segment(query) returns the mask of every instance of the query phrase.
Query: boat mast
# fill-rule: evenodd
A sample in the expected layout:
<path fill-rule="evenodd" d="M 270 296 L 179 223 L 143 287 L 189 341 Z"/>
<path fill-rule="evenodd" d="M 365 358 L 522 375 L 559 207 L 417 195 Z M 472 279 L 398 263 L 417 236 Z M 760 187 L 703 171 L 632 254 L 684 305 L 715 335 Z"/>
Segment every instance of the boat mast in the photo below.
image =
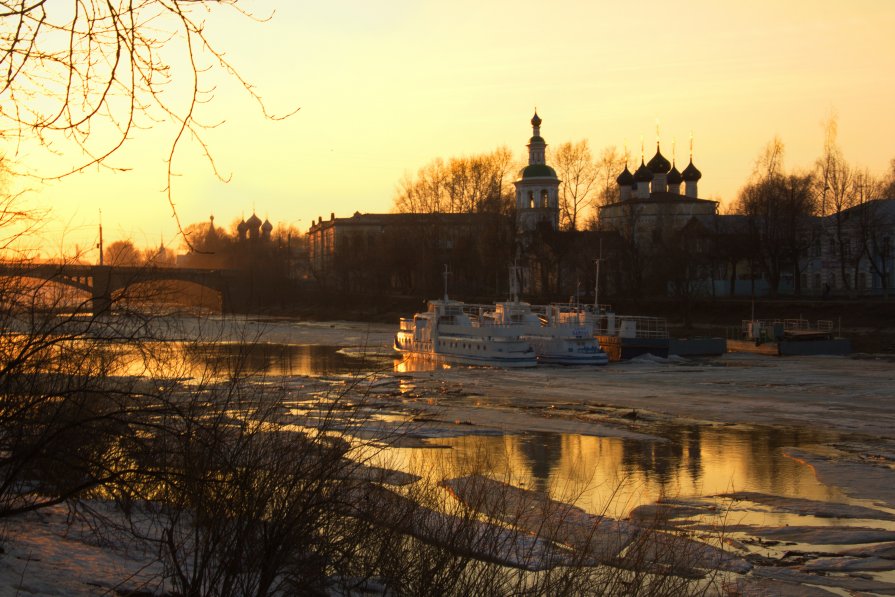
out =
<path fill-rule="evenodd" d="M 600 257 L 595 260 L 596 273 L 595 288 L 595 298 L 594 302 L 595 312 L 599 315 L 599 287 L 600 265 Z"/>
<path fill-rule="evenodd" d="M 449 268 L 448 264 L 444 264 L 443 281 L 444 279 L 444 301 L 447 302 L 448 300 L 448 278 L 450 274 Z"/>
<path fill-rule="evenodd" d="M 512 302 L 517 303 L 519 302 L 519 285 L 518 276 L 519 268 L 514 261 L 514 264 L 509 268 L 510 276 L 509 282 L 510 296 Z"/>

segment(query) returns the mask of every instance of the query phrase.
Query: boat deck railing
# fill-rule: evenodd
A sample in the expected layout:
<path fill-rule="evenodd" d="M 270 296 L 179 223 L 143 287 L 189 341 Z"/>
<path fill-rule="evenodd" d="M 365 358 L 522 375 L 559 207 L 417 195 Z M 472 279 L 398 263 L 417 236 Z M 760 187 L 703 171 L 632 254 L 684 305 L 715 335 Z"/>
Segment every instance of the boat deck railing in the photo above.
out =
<path fill-rule="evenodd" d="M 761 340 L 778 339 L 785 336 L 796 338 L 802 337 L 806 338 L 816 336 L 831 336 L 834 328 L 833 320 L 819 320 L 813 323 L 803 318 L 793 318 L 791 319 L 772 319 L 742 320 L 740 331 L 742 338 Z"/>
<path fill-rule="evenodd" d="M 595 328 L 595 335 L 617 335 L 621 337 L 657 339 L 664 339 L 669 337 L 667 320 L 661 317 L 617 315 L 613 317 L 604 316 L 599 319 Z"/>

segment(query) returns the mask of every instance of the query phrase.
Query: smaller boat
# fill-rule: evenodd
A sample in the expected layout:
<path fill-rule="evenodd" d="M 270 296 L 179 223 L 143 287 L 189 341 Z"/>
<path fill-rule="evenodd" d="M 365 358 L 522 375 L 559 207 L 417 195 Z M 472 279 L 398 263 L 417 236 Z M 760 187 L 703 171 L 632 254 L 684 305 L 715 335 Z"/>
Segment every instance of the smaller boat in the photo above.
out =
<path fill-rule="evenodd" d="M 534 307 L 528 303 L 520 301 L 518 297 L 518 268 L 514 266 L 510 268 L 510 288 L 512 300 L 495 303 L 493 310 L 483 314 L 482 325 L 503 326 L 519 330 L 520 337 L 531 344 L 537 355 L 538 362 L 544 364 L 575 365 L 607 365 L 610 357 L 600 348 L 599 343 L 592 333 L 592 327 L 585 310 L 576 304 L 539 306 Z"/>
<path fill-rule="evenodd" d="M 515 299 L 511 301 L 496 303 L 493 311 L 487 313 L 484 318 L 488 325 L 504 326 L 518 329 L 521 338 L 530 343 L 537 355 L 538 362 L 542 364 L 575 365 L 606 365 L 609 361 L 608 355 L 603 351 L 584 318 L 584 312 L 572 305 L 560 305 L 534 306 Z"/>

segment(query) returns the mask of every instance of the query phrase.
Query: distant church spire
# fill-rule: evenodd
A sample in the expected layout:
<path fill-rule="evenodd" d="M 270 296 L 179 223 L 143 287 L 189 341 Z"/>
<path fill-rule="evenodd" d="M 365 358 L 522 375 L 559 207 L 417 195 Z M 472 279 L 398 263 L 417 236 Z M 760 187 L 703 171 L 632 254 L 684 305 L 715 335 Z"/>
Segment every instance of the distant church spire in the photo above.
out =
<path fill-rule="evenodd" d="M 698 182 L 701 177 L 701 172 L 697 169 L 693 163 L 693 136 L 691 131 L 690 140 L 690 161 L 688 165 L 682 172 L 682 177 L 685 184 L 685 195 L 689 197 L 696 198 L 698 197 Z"/>
<path fill-rule="evenodd" d="M 540 126 L 543 120 L 538 116 L 536 108 L 534 114 L 531 120 L 532 130 L 533 128 L 532 136 L 529 143 L 529 165 L 546 164 L 545 156 L 546 144 L 544 140 L 540 135 Z"/>

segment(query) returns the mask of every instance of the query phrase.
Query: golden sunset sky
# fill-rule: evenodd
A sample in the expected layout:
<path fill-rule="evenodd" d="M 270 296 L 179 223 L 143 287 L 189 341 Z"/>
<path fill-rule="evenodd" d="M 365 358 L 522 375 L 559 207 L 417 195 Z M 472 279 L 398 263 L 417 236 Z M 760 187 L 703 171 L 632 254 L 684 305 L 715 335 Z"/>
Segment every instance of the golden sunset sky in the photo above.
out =
<path fill-rule="evenodd" d="M 543 119 L 541 131 L 549 146 L 587 138 L 595 154 L 607 145 L 628 146 L 638 161 L 642 136 L 648 160 L 655 148 L 657 119 L 664 154 L 670 158 L 674 138 L 678 165 L 686 165 L 691 131 L 695 147 L 694 162 L 703 173 L 699 196 L 730 203 L 751 173 L 757 155 L 776 134 L 785 142 L 788 169 L 809 169 L 822 150 L 824 121 L 835 113 L 839 124 L 839 141 L 848 162 L 882 175 L 895 155 L 895 2 L 888 0 L 788 0 L 655 2 L 509 1 L 348 0 L 327 2 L 258 2 L 247 5 L 261 17 L 275 10 L 271 21 L 260 23 L 214 13 L 208 19 L 209 34 L 264 98 L 273 113 L 302 109 L 283 123 L 265 120 L 251 98 L 234 82 L 218 75 L 213 103 L 202 107 L 201 121 L 223 123 L 207 135 L 219 169 L 233 176 L 227 185 L 217 181 L 196 144 L 183 145 L 176 161 L 175 200 L 183 224 L 215 218 L 223 226 L 251 213 L 306 230 L 318 216 L 390 211 L 397 182 L 433 159 L 488 152 L 504 144 L 524 160 L 534 106 Z M 128 238 L 141 245 L 181 246 L 163 189 L 169 127 L 159 124 L 138 132 L 114 163 L 132 169 L 122 174 L 92 170 L 45 186 L 30 184 L 29 202 L 52 208 L 52 219 L 43 232 L 47 249 L 95 245 L 98 211 L 102 210 L 106 242 Z"/>

